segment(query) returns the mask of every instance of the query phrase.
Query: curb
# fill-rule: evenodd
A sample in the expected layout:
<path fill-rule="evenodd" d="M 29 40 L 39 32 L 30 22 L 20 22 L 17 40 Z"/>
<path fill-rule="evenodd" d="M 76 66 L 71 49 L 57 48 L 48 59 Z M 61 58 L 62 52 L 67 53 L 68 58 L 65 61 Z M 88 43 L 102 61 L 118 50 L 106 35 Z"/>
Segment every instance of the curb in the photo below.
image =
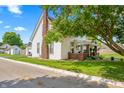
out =
<path fill-rule="evenodd" d="M 119 87 L 124 88 L 124 82 L 118 82 L 113 80 L 107 79 L 101 78 L 103 77 L 92 76 L 80 73 L 73 72 L 60 69 L 50 67 L 41 65 L 33 64 L 25 62 L 17 61 L 14 60 L 1 57 L 0 58 L 0 59 L 9 61 L 15 63 L 24 64 L 29 66 L 38 67 L 38 68 L 47 70 L 52 71 L 56 73 L 59 73 L 64 75 L 76 77 L 84 79 L 90 81 L 98 81 L 96 82 L 108 85 L 111 85 L 115 87 Z"/>

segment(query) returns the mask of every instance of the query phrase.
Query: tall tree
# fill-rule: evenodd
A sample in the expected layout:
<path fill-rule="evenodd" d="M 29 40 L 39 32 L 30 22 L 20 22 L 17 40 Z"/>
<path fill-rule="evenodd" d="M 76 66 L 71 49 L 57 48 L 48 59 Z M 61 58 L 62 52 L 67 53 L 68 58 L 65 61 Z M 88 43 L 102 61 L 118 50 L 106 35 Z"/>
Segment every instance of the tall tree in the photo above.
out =
<path fill-rule="evenodd" d="M 73 36 L 82 36 L 86 35 L 95 39 L 103 43 L 117 53 L 123 56 L 124 56 L 124 48 L 119 45 L 118 43 L 124 43 L 124 7 L 122 6 L 46 6 L 50 8 L 48 9 L 54 12 L 53 13 L 55 16 L 55 20 L 52 21 L 52 31 L 49 31 L 46 37 L 46 41 L 49 43 L 53 41 L 56 41 L 61 40 L 66 37 Z"/>
<path fill-rule="evenodd" d="M 42 52 L 41 50 L 42 54 L 41 57 L 42 55 L 42 58 L 48 59 L 49 58 L 48 51 L 48 46 L 45 41 L 45 37 L 48 31 L 48 13 L 47 9 L 44 9 L 43 14 L 43 31 L 42 35 L 43 39 L 42 46 Z"/>
<path fill-rule="evenodd" d="M 19 34 L 17 34 L 14 32 L 6 32 L 3 36 L 2 40 L 3 42 L 4 43 L 12 45 L 16 45 L 21 46 L 23 45 L 23 43 L 21 39 Z"/>

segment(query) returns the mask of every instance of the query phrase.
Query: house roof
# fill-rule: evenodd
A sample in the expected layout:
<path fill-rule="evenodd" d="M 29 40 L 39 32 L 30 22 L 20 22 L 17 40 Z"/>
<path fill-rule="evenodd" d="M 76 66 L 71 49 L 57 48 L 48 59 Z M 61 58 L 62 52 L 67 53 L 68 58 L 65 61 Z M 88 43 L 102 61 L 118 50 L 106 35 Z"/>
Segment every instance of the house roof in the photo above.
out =
<path fill-rule="evenodd" d="M 8 51 L 9 50 L 16 47 L 16 48 L 21 49 L 19 46 L 15 45 L 12 46 L 8 44 L 2 44 L 4 45 L 0 46 L 0 49 Z M 9 47 L 6 47 L 7 46 Z"/>
<path fill-rule="evenodd" d="M 33 40 L 36 33 L 42 21 L 43 17 L 43 13 L 41 13 L 41 15 L 38 21 L 32 34 L 30 38 L 30 42 L 31 41 Z M 48 16 L 48 21 L 52 21 L 54 19 Z"/>
<path fill-rule="evenodd" d="M 10 49 L 12 49 L 16 48 L 21 49 L 19 46 L 15 45 L 14 45 L 10 47 L 12 48 Z"/>
<path fill-rule="evenodd" d="M 11 45 L 8 44 L 2 44 L 4 45 L 0 46 L 1 49 L 5 49 L 7 45 L 8 46 L 10 47 Z"/>

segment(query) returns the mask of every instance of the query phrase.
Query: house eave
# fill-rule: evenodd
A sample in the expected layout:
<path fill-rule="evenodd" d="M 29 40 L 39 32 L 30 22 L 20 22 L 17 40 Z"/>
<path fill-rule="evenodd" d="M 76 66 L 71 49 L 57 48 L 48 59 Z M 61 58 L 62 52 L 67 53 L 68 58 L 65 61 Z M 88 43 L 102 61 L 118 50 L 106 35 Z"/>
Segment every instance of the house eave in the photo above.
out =
<path fill-rule="evenodd" d="M 30 38 L 31 43 L 32 42 L 36 33 L 38 28 L 39 28 L 40 24 L 42 21 L 43 17 L 43 13 L 42 12 L 38 22 L 37 23 L 32 34 Z M 49 16 L 48 19 L 49 21 L 53 21 L 52 20 Z"/>
<path fill-rule="evenodd" d="M 37 23 L 32 34 L 30 38 L 30 41 L 33 41 L 35 35 L 40 24 L 42 20 L 43 15 L 42 12 L 38 22 Z"/>

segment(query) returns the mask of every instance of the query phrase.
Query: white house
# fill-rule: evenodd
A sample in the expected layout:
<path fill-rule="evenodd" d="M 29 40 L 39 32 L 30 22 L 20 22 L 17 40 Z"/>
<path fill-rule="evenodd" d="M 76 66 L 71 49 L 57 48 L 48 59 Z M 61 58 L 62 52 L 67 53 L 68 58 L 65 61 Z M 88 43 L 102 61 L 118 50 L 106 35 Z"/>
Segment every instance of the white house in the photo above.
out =
<path fill-rule="evenodd" d="M 7 49 L 11 47 L 9 44 L 2 44 L 4 45 L 0 46 L 1 49 Z"/>
<path fill-rule="evenodd" d="M 31 56 L 32 55 L 31 52 L 32 54 L 31 50 L 32 52 L 31 46 L 31 42 L 29 42 L 26 46 L 26 50 L 25 48 L 26 52 L 26 54 L 25 52 L 26 56 Z"/>
<path fill-rule="evenodd" d="M 48 47 L 45 43 L 45 41 L 44 37 L 46 34 L 49 28 L 50 30 L 51 26 L 51 21 L 53 21 L 49 18 L 47 18 L 47 13 L 48 12 L 44 11 L 40 18 L 30 39 L 32 43 L 32 48 L 31 46 L 32 50 L 31 49 L 32 53 L 32 57 L 39 57 L 47 59 L 58 59 L 56 60 L 63 59 L 79 59 L 83 60 L 86 56 L 93 54 L 92 50 L 93 51 L 98 49 L 96 49 L 96 45 L 92 40 L 88 40 L 87 37 L 72 37 L 66 38 L 61 42 L 55 42 L 51 44 L 48 45 Z M 97 51 L 93 52 L 96 53 L 96 52 Z"/>
<path fill-rule="evenodd" d="M 11 46 L 10 50 L 9 50 L 11 55 L 17 55 L 21 54 L 21 48 L 20 48 L 16 45 L 12 46 Z"/>
<path fill-rule="evenodd" d="M 1 49 L 2 54 L 3 53 L 10 54 L 10 50 L 11 46 L 8 44 L 4 44 L 0 47 Z"/>
<path fill-rule="evenodd" d="M 21 49 L 16 45 L 12 46 L 8 44 L 4 44 L 0 47 L 1 53 L 2 53 L 14 55 L 16 54 L 20 54 L 21 53 Z"/>

